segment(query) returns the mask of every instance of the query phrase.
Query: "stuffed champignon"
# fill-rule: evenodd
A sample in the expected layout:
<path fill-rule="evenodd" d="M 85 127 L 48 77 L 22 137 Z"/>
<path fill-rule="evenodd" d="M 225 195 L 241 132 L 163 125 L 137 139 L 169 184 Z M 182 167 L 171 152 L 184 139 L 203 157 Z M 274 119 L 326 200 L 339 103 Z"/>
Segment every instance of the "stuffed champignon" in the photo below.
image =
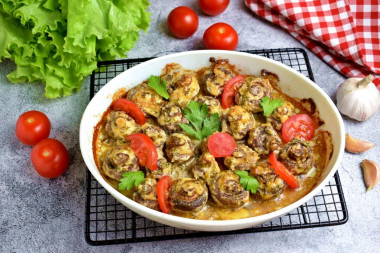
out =
<path fill-rule="evenodd" d="M 262 125 L 257 127 L 251 130 L 249 134 L 248 143 L 259 155 L 266 154 L 268 154 L 273 151 L 276 151 L 280 149 L 282 143 L 281 139 L 278 134 L 273 128 L 270 124 L 264 124 Z"/>
<path fill-rule="evenodd" d="M 157 118 L 157 122 L 166 130 L 170 132 L 178 131 L 181 129 L 179 125 L 179 123 L 187 123 L 188 121 L 183 115 L 182 111 L 180 107 L 171 103 L 167 103 L 161 108 L 159 117 Z"/>
<path fill-rule="evenodd" d="M 212 198 L 216 204 L 225 208 L 231 207 L 232 208 L 237 208 L 242 206 L 249 201 L 249 192 L 242 187 L 240 183 L 240 177 L 236 174 L 229 170 L 221 171 L 216 177 L 215 176 L 209 186 L 210 191 Z"/>
<path fill-rule="evenodd" d="M 284 146 L 279 156 L 279 161 L 282 162 L 294 175 L 306 174 L 314 165 L 315 156 L 309 143 L 305 141 L 295 138 Z"/>
<path fill-rule="evenodd" d="M 157 126 L 147 123 L 141 127 L 142 132 L 151 138 L 157 148 L 158 149 L 162 149 L 166 141 L 167 137 L 167 136 L 164 130 Z"/>
<path fill-rule="evenodd" d="M 133 195 L 133 200 L 149 208 L 156 210 L 160 210 L 157 198 L 157 182 L 155 179 L 151 178 L 146 178 L 144 182 L 138 186 L 136 190 Z"/>
<path fill-rule="evenodd" d="M 259 164 L 252 169 L 251 172 L 256 179 L 258 180 L 259 184 L 258 192 L 263 200 L 266 200 L 274 198 L 279 196 L 284 190 L 286 186 L 286 185 L 285 181 L 275 174 L 273 168 L 270 167 L 269 163 L 265 162 Z"/>
<path fill-rule="evenodd" d="M 121 179 L 124 172 L 135 171 L 139 170 L 138 160 L 129 144 L 121 144 L 123 145 L 118 145 L 112 148 L 106 156 L 101 166 L 104 174 L 113 179 L 117 180 Z"/>
<path fill-rule="evenodd" d="M 133 88 L 128 92 L 127 99 L 128 99 L 136 104 L 141 108 L 143 112 L 158 118 L 161 108 L 165 103 L 165 102 L 161 96 L 145 83 L 143 83 Z"/>
<path fill-rule="evenodd" d="M 170 205 L 173 211 L 182 212 L 196 212 L 202 209 L 206 205 L 208 198 L 208 190 L 204 181 L 199 179 L 187 178 L 180 178 L 173 181 L 170 188 L 168 197 Z"/>
<path fill-rule="evenodd" d="M 167 64 L 165 67 L 163 76 L 161 77 L 165 79 L 167 86 L 167 90 L 170 96 L 168 100 L 176 105 L 183 107 L 186 107 L 191 100 L 198 94 L 199 90 L 199 85 L 195 73 L 192 71 L 183 69 L 180 64 Z"/>
<path fill-rule="evenodd" d="M 192 168 L 193 174 L 195 179 L 201 178 L 205 180 L 208 182 L 210 178 L 220 172 L 220 169 L 218 164 L 213 156 L 207 151 L 208 152 L 205 152 L 199 157 L 197 165 Z"/>
<path fill-rule="evenodd" d="M 235 170 L 246 171 L 251 169 L 256 163 L 259 158 L 258 154 L 250 148 L 247 146 L 243 144 L 237 144 L 235 150 L 231 156 L 227 156 L 224 160 L 224 165 L 225 165 L 231 170 Z"/>
<path fill-rule="evenodd" d="M 223 132 L 226 132 L 231 134 L 235 140 L 240 140 L 244 138 L 247 134 L 249 130 L 253 128 L 255 122 L 254 118 L 250 112 L 249 112 L 241 106 L 233 106 L 228 112 L 226 117 L 225 118 L 222 123 L 222 128 Z"/>
<path fill-rule="evenodd" d="M 276 108 L 271 115 L 267 117 L 267 122 L 268 122 L 277 130 L 281 130 L 283 124 L 289 117 L 293 115 L 293 112 L 294 108 L 292 104 L 288 102 L 287 102 L 282 105 Z"/>
<path fill-rule="evenodd" d="M 190 138 L 183 134 L 177 133 L 173 133 L 175 134 L 171 134 L 166 142 L 165 152 L 168 157 L 170 161 L 170 162 L 175 163 L 175 162 L 180 163 L 186 162 L 188 160 L 194 155 L 194 147 L 192 143 Z"/>
<path fill-rule="evenodd" d="M 148 176 L 154 178 L 158 180 L 159 179 L 163 176 L 168 175 L 170 176 L 172 173 L 172 164 L 167 161 L 165 157 L 164 159 L 162 152 L 158 152 L 158 156 L 157 165 L 158 169 L 153 171 L 149 170 L 146 171 L 147 175 Z"/>
<path fill-rule="evenodd" d="M 222 108 L 219 100 L 210 96 L 200 96 L 197 98 L 197 102 L 199 102 L 202 104 L 206 104 L 208 107 L 208 111 L 210 115 L 216 113 L 219 115 L 221 115 L 223 109 Z"/>
<path fill-rule="evenodd" d="M 131 117 L 126 113 L 123 111 L 113 111 L 107 115 L 107 122 L 105 126 L 105 129 L 109 136 L 113 137 L 113 138 L 121 140 L 125 140 L 126 136 L 137 132 L 139 128 L 139 127 L 132 117 Z"/>
<path fill-rule="evenodd" d="M 203 74 L 202 79 L 205 85 L 205 91 L 211 95 L 215 97 L 221 95 L 224 89 L 225 84 L 232 78 L 235 76 L 235 75 L 230 68 L 230 66 L 226 60 L 216 60 L 212 58 L 212 59 L 209 60 L 213 62 L 213 63 L 211 67 L 206 70 Z"/>
<path fill-rule="evenodd" d="M 243 106 L 247 110 L 253 113 L 261 112 L 263 110 L 260 104 L 262 98 L 267 96 L 271 98 L 272 88 L 270 82 L 266 79 L 249 75 L 245 77 L 243 82 L 236 92 L 235 96 L 235 100 L 236 104 Z"/>

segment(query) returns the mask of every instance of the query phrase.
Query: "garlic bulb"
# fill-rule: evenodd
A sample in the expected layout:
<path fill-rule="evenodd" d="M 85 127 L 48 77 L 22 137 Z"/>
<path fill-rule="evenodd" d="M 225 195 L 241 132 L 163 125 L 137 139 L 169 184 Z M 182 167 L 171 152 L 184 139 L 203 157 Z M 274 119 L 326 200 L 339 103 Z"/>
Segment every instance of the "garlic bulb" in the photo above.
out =
<path fill-rule="evenodd" d="M 337 93 L 337 107 L 341 113 L 359 121 L 364 121 L 370 118 L 377 112 L 380 105 L 380 92 L 372 82 L 374 78 L 372 75 L 368 75 L 368 76 L 361 80 L 357 78 L 349 78 L 339 86 Z"/>

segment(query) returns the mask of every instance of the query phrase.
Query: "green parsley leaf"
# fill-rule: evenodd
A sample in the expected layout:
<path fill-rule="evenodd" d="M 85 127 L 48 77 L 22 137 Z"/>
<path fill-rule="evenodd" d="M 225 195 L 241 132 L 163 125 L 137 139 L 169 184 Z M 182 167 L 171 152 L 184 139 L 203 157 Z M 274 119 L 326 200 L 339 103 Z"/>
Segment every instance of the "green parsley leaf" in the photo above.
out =
<path fill-rule="evenodd" d="M 198 139 L 201 140 L 204 138 L 209 136 L 220 129 L 220 119 L 218 114 L 216 112 L 208 117 L 208 106 L 205 104 L 202 105 L 200 102 L 190 101 L 187 107 L 183 110 L 185 117 L 191 122 L 187 124 L 179 123 L 180 127 L 189 134 L 192 135 Z"/>
<path fill-rule="evenodd" d="M 119 188 L 119 190 L 125 190 L 125 189 L 129 190 L 133 188 L 133 184 L 136 187 L 140 185 L 145 179 L 144 173 L 141 171 L 133 171 L 131 172 L 127 172 L 123 173 L 123 178 L 120 179 Z"/>
<path fill-rule="evenodd" d="M 148 80 L 148 86 L 155 90 L 159 95 L 166 99 L 169 99 L 169 95 L 167 91 L 166 81 L 163 78 L 159 79 L 161 78 L 158 76 L 151 75 Z"/>
<path fill-rule="evenodd" d="M 218 113 L 213 113 L 215 114 L 210 115 L 210 117 L 205 118 L 203 125 L 202 132 L 202 136 L 207 137 L 219 130 L 221 124 L 220 120 L 219 115 Z"/>
<path fill-rule="evenodd" d="M 245 188 L 247 191 L 251 191 L 251 193 L 255 194 L 259 186 L 259 182 L 253 177 L 249 176 L 247 171 L 242 171 L 236 170 L 235 172 L 240 178 L 240 183 L 244 189 Z"/>
<path fill-rule="evenodd" d="M 263 98 L 262 97 L 260 105 L 263 107 L 264 115 L 264 116 L 268 116 L 273 113 L 273 112 L 275 109 L 283 104 L 283 101 L 279 99 L 277 99 L 269 100 L 271 99 L 267 96 Z"/>

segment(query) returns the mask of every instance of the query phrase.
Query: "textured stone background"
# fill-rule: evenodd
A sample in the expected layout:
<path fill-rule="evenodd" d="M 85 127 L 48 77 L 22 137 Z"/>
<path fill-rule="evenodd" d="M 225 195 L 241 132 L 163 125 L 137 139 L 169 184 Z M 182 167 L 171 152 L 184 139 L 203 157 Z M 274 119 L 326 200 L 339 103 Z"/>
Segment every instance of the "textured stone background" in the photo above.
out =
<path fill-rule="evenodd" d="M 367 158 L 380 162 L 379 156 L 380 140 L 378 126 L 380 114 L 365 122 L 360 123 L 344 118 L 346 131 L 359 138 L 373 142 L 378 146 L 361 155 L 345 154 L 339 170 L 349 211 L 349 222 L 339 226 L 298 230 L 201 238 L 95 247 L 87 245 L 84 239 L 85 176 L 86 168 L 81 156 L 79 147 L 78 132 L 81 116 L 88 102 L 89 90 L 89 78 L 84 82 L 82 90 L 78 93 L 62 99 L 48 100 L 43 95 L 44 89 L 42 85 L 26 84 L 13 85 L 4 76 L 16 67 L 10 61 L 4 61 L 0 66 L 0 115 L 1 123 L 0 147 L 1 151 L 0 162 L 0 252 L 172 252 L 233 252 L 287 252 L 370 252 L 380 248 L 380 197 L 380 186 L 366 194 L 359 163 L 362 159 Z M 293 47 L 303 46 L 281 29 L 253 15 L 244 5 L 242 0 L 232 0 L 226 12 L 216 17 L 208 17 L 202 14 L 195 0 L 181 0 L 174 1 L 154 0 L 150 8 L 152 23 L 147 33 L 143 34 L 133 50 L 128 53 L 129 58 L 156 56 L 168 51 L 172 52 L 203 49 L 201 38 L 205 29 L 214 23 L 222 21 L 231 24 L 238 32 L 240 40 L 238 50 Z M 51 137 L 61 140 L 69 151 L 72 160 L 68 171 L 61 177 L 51 180 L 43 179 L 36 174 L 29 159 L 31 149 L 18 142 L 14 134 L 15 122 L 21 113 L 32 109 L 46 112 L 52 123 Z M 199 29 L 191 38 L 183 40 L 172 38 L 166 27 L 166 18 L 171 9 L 180 5 L 188 5 L 198 13 L 200 21 Z M 321 61 L 308 51 L 316 82 L 329 95 L 334 99 L 336 88 L 345 78 Z"/>

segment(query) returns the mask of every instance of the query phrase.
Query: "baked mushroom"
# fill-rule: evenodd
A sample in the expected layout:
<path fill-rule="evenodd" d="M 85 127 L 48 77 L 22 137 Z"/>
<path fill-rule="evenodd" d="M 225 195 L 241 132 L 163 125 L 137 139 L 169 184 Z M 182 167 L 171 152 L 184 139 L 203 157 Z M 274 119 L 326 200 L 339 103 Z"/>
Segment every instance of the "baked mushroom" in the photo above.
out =
<path fill-rule="evenodd" d="M 166 141 L 167 137 L 167 136 L 164 130 L 157 126 L 147 123 L 141 127 L 142 132 L 151 138 L 157 148 L 158 149 L 162 149 Z"/>
<path fill-rule="evenodd" d="M 158 117 L 160 113 L 161 107 L 166 103 L 160 95 L 145 83 L 143 83 L 131 89 L 128 93 L 127 98 L 136 104 L 141 108 L 143 112 L 153 116 Z"/>
<path fill-rule="evenodd" d="M 279 196 L 284 190 L 286 186 L 286 185 L 285 181 L 275 174 L 273 168 L 266 162 L 262 162 L 264 163 L 260 163 L 251 170 L 252 175 L 258 180 L 259 184 L 258 192 L 263 200 L 266 200 L 274 198 Z"/>
<path fill-rule="evenodd" d="M 280 149 L 282 143 L 281 139 L 278 134 L 271 125 L 267 123 L 262 125 L 255 128 L 250 131 L 248 141 L 248 145 L 254 149 L 259 155 L 266 154 L 268 154 L 272 152 Z"/>
<path fill-rule="evenodd" d="M 163 156 L 162 151 L 160 152 L 158 152 L 157 168 L 158 169 L 153 171 L 149 170 L 146 171 L 147 175 L 147 176 L 151 177 L 155 179 L 160 179 L 162 176 L 167 175 L 171 175 L 172 173 L 172 166 Z"/>
<path fill-rule="evenodd" d="M 276 108 L 271 115 L 267 117 L 267 122 L 268 122 L 277 130 L 281 130 L 283 124 L 293 113 L 294 109 L 293 105 L 289 102 L 285 102 L 284 104 Z"/>
<path fill-rule="evenodd" d="M 264 79 L 259 77 L 255 77 L 248 74 L 244 79 L 243 83 L 241 85 L 237 90 L 235 96 L 235 100 L 236 104 L 243 106 L 247 110 L 253 113 L 255 113 L 263 111 L 262 107 L 260 104 L 262 98 L 267 96 L 271 98 L 272 88 L 268 79 Z"/>
<path fill-rule="evenodd" d="M 255 121 L 253 115 L 248 111 L 241 106 L 236 105 L 238 106 L 235 106 L 231 107 L 226 116 L 223 123 L 222 124 L 222 130 L 223 132 L 227 132 L 231 134 L 235 140 L 239 140 L 244 138 L 247 135 L 248 131 L 252 129 L 254 125 Z"/>
<path fill-rule="evenodd" d="M 171 134 L 166 142 L 165 152 L 171 162 L 174 163 L 176 162 L 181 163 L 185 162 L 191 158 L 194 154 L 194 146 L 193 146 L 190 138 L 183 134 L 177 133 L 173 133 L 175 134 Z"/>
<path fill-rule="evenodd" d="M 133 200 L 149 208 L 156 210 L 160 210 L 157 198 L 157 182 L 155 179 L 151 178 L 145 178 L 145 181 L 137 187 L 136 191 L 133 194 Z"/>
<path fill-rule="evenodd" d="M 129 144 L 118 145 L 113 147 L 108 153 L 105 158 L 101 166 L 104 174 L 113 179 L 118 180 L 122 178 L 123 173 L 131 171 L 135 171 L 139 170 L 138 160 Z"/>
<path fill-rule="evenodd" d="M 181 130 L 179 123 L 187 123 L 188 121 L 183 115 L 182 111 L 180 107 L 171 103 L 167 103 L 161 108 L 159 117 L 157 118 L 157 122 L 165 129 L 170 132 L 178 131 Z"/>
<path fill-rule="evenodd" d="M 162 77 L 165 79 L 167 86 L 167 90 L 170 96 L 168 100 L 176 105 L 183 107 L 186 107 L 191 100 L 198 94 L 199 90 L 199 85 L 196 77 L 193 71 L 183 69 L 179 64 L 174 63 L 172 64 L 168 64 L 165 66 L 164 73 Z"/>
<path fill-rule="evenodd" d="M 113 111 L 107 115 L 105 129 L 109 136 L 113 138 L 121 140 L 125 140 L 125 136 L 135 133 L 139 130 L 139 125 L 135 122 L 133 118 L 123 111 Z"/>
<path fill-rule="evenodd" d="M 256 163 L 259 158 L 258 154 L 250 148 L 247 146 L 243 144 L 237 144 L 235 150 L 231 156 L 227 156 L 224 160 L 224 164 L 231 170 L 238 170 L 243 171 L 250 170 Z"/>
<path fill-rule="evenodd" d="M 249 201 L 249 192 L 242 187 L 240 183 L 240 177 L 236 174 L 229 170 L 221 171 L 216 177 L 215 176 L 209 186 L 210 192 L 213 199 L 217 205 L 224 207 L 228 207 L 237 208 L 242 206 Z"/>
<path fill-rule="evenodd" d="M 213 155 L 211 155 L 208 151 L 206 152 L 205 152 L 200 156 L 198 160 L 197 165 L 192 168 L 193 174 L 195 179 L 201 178 L 207 181 L 208 182 L 210 178 L 220 172 L 220 168 Z"/>
<path fill-rule="evenodd" d="M 196 212 L 202 209 L 206 205 L 208 198 L 208 190 L 204 181 L 203 180 L 188 178 L 180 178 L 173 181 L 170 188 L 168 198 L 171 207 L 173 211 L 184 212 Z"/>
<path fill-rule="evenodd" d="M 297 175 L 306 174 L 314 165 L 315 157 L 312 151 L 310 144 L 306 141 L 301 140 L 297 138 L 295 138 L 289 142 L 285 145 L 280 153 L 278 160 L 283 163 L 293 174 Z"/>
<path fill-rule="evenodd" d="M 235 76 L 229 66 L 228 62 L 229 61 L 224 59 L 216 60 L 213 58 L 211 58 L 212 63 L 211 67 L 204 71 L 202 78 L 203 81 L 205 85 L 205 88 L 206 92 L 215 97 L 219 96 L 223 92 L 224 88 L 224 86 L 229 80 Z"/>
<path fill-rule="evenodd" d="M 202 104 L 206 104 L 208 107 L 208 111 L 210 115 L 216 113 L 220 115 L 221 115 L 223 109 L 222 108 L 219 100 L 210 96 L 200 96 L 197 98 L 197 102 L 199 102 Z"/>

